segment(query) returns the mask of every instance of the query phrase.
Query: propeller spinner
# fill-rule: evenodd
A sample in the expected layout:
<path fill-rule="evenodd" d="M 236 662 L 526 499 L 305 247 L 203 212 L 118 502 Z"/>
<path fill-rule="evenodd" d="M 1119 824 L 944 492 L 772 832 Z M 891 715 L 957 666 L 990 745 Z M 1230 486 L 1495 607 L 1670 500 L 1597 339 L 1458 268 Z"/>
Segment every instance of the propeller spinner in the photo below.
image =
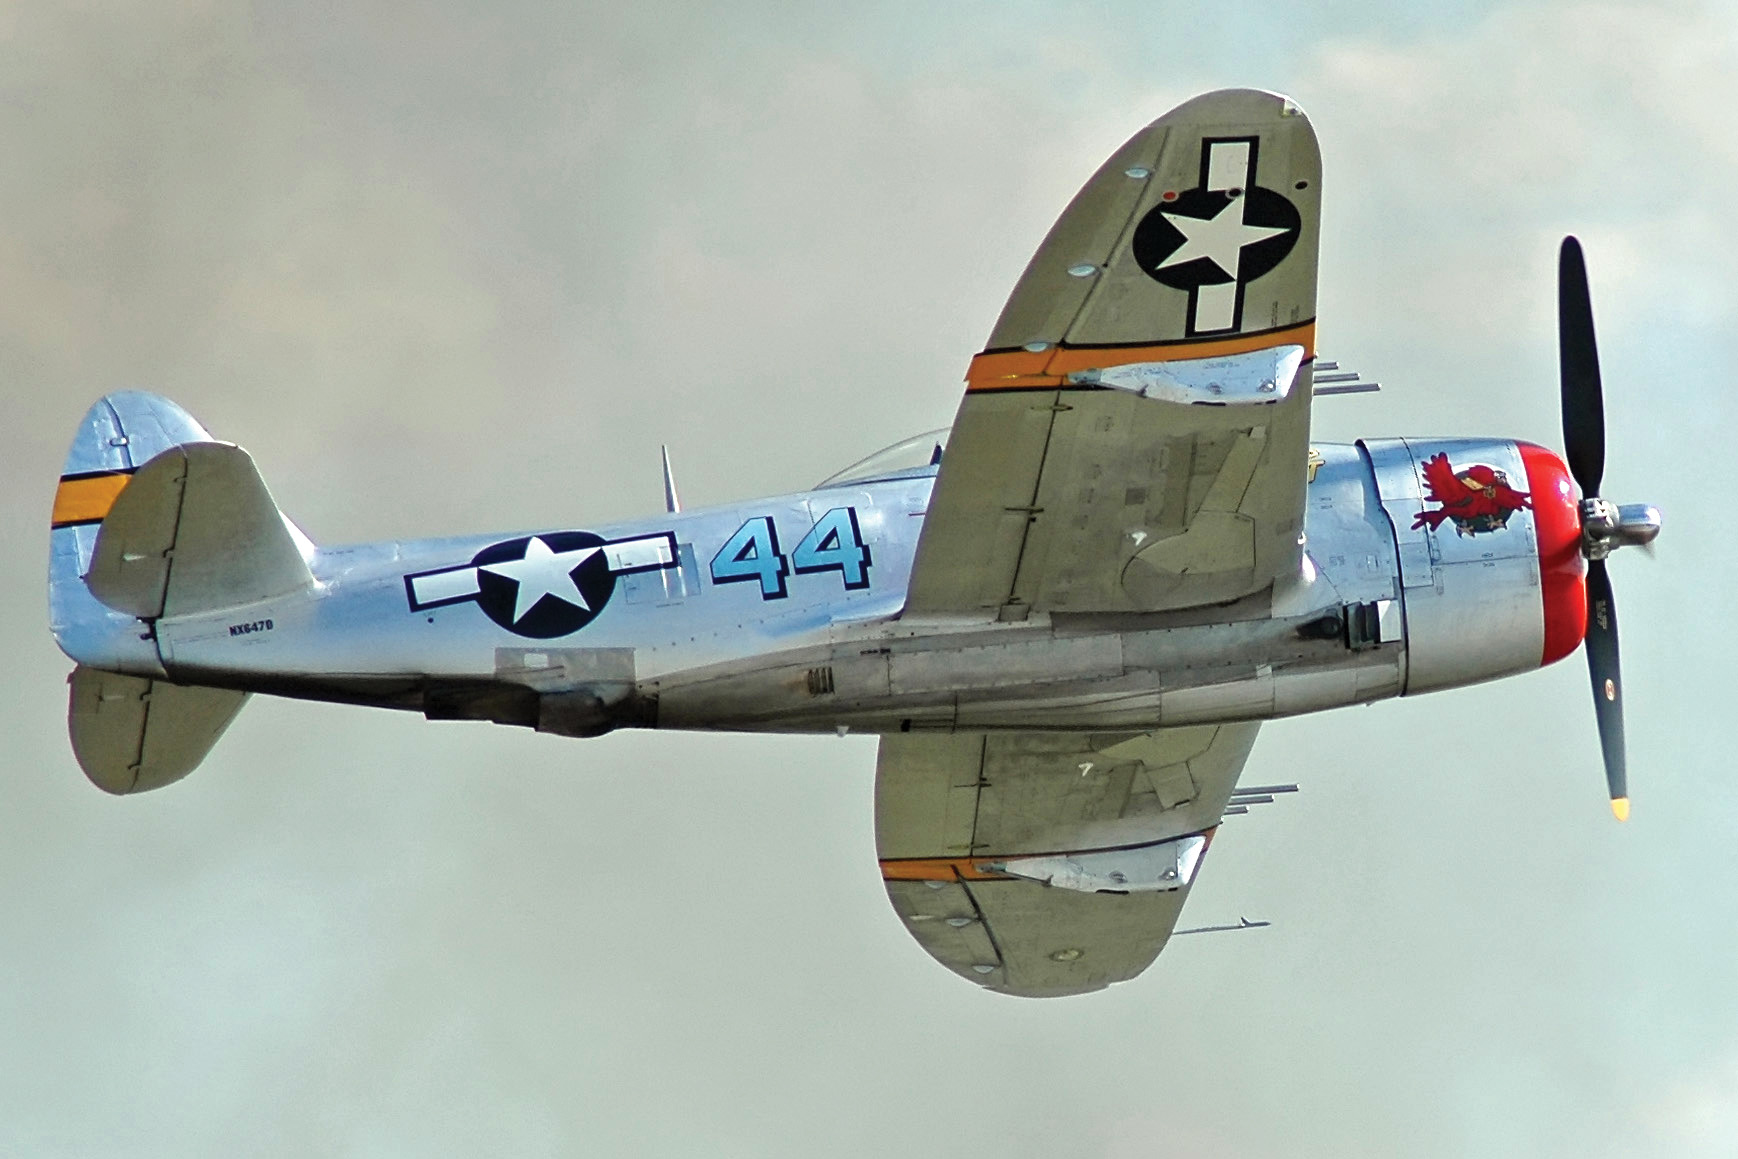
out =
<path fill-rule="evenodd" d="M 1614 549 L 1628 545 L 1650 546 L 1662 526 L 1659 511 L 1648 505 L 1616 505 L 1598 496 L 1605 462 L 1605 431 L 1602 391 L 1585 263 L 1579 242 L 1571 235 L 1562 242 L 1559 264 L 1559 340 L 1562 414 L 1567 464 L 1584 497 L 1580 504 L 1581 550 L 1588 563 L 1587 590 L 1588 610 L 1585 644 L 1612 810 L 1619 820 L 1626 820 L 1629 812 L 1622 707 L 1622 687 L 1615 602 L 1605 560 Z"/>

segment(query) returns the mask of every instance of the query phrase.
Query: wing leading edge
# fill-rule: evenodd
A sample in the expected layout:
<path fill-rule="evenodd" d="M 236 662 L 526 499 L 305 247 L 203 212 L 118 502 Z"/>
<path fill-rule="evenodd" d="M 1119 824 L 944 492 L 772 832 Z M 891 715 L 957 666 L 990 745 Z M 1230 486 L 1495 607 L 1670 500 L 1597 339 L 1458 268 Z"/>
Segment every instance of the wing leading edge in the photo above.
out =
<path fill-rule="evenodd" d="M 1154 611 L 1228 601 L 1261 591 L 1299 567 L 1313 361 L 1320 169 L 1314 132 L 1297 106 L 1274 94 L 1234 89 L 1196 98 L 1139 132 L 1100 169 L 1065 210 L 1017 284 L 983 352 L 975 357 L 925 522 L 912 577 L 908 614 L 990 614 L 1009 622 L 1040 612 Z"/>

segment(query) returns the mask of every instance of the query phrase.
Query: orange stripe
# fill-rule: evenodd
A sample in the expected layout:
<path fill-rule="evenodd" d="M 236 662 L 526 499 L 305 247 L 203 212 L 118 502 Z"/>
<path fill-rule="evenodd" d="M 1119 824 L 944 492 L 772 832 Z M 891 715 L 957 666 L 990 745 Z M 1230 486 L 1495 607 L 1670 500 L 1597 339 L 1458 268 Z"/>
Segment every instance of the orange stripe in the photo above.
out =
<path fill-rule="evenodd" d="M 61 480 L 54 498 L 51 523 L 54 527 L 100 522 L 107 514 L 118 496 L 131 479 L 131 472 L 116 472 L 74 477 L 66 477 Z"/>
<path fill-rule="evenodd" d="M 879 862 L 884 880 L 999 880 L 1012 879 L 1014 875 L 987 869 L 988 862 L 981 859 L 949 858 L 883 859 Z M 1219 827 L 1215 825 L 1200 833 L 1209 848 Z M 1012 856 L 1026 857 L 1069 856 L 1065 853 L 1044 853 L 1028 852 Z M 1112 850 L 1091 850 L 1086 852 L 1109 852 Z"/>
<path fill-rule="evenodd" d="M 1195 340 L 1140 346 L 1059 347 L 1035 352 L 1022 349 L 981 353 L 973 358 L 966 377 L 968 390 L 1024 389 L 1062 385 L 1064 375 L 1083 370 L 1145 362 L 1215 357 L 1293 344 L 1304 346 L 1306 359 L 1314 356 L 1315 325 L 1313 321 L 1288 328 L 1228 338 Z"/>
<path fill-rule="evenodd" d="M 1000 879 L 1007 875 L 986 871 L 969 859 L 883 859 L 880 864 L 884 880 L 932 880 L 953 881 L 957 879 L 976 880 Z"/>

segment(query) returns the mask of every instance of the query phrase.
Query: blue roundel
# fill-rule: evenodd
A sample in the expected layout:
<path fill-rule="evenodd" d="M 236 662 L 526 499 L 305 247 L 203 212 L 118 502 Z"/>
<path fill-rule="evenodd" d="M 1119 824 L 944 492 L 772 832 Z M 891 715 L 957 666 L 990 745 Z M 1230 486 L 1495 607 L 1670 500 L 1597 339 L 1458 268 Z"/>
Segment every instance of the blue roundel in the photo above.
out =
<path fill-rule="evenodd" d="M 553 532 L 495 543 L 478 552 L 472 562 L 477 570 L 477 603 L 492 621 L 520 636 L 550 638 L 568 635 L 586 626 L 600 613 L 614 592 L 616 577 L 602 548 L 607 541 L 589 532 Z"/>

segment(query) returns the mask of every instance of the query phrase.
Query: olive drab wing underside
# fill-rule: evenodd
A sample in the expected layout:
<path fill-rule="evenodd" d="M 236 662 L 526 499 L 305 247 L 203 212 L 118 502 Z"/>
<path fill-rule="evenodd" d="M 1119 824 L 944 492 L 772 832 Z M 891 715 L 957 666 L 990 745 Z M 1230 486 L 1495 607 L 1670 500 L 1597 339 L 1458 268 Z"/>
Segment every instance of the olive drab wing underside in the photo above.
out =
<path fill-rule="evenodd" d="M 1258 724 L 1244 723 L 1115 734 L 1056 733 L 894 734 L 881 739 L 876 786 L 876 835 L 884 882 L 899 917 L 924 949 L 949 969 L 989 989 L 1021 996 L 1054 996 L 1091 991 L 1134 977 L 1153 962 L 1172 932 L 1196 871 L 1253 744 Z"/>
<path fill-rule="evenodd" d="M 1261 591 L 1298 568 L 1308 446 L 1318 238 L 1320 162 L 1313 130 L 1297 106 L 1274 94 L 1234 89 L 1202 96 L 1155 121 L 1114 154 L 1067 207 L 1019 281 L 982 353 L 975 357 L 928 511 L 911 581 L 908 614 L 990 613 L 1007 622 L 1039 612 L 1155 611 L 1235 600 Z"/>

